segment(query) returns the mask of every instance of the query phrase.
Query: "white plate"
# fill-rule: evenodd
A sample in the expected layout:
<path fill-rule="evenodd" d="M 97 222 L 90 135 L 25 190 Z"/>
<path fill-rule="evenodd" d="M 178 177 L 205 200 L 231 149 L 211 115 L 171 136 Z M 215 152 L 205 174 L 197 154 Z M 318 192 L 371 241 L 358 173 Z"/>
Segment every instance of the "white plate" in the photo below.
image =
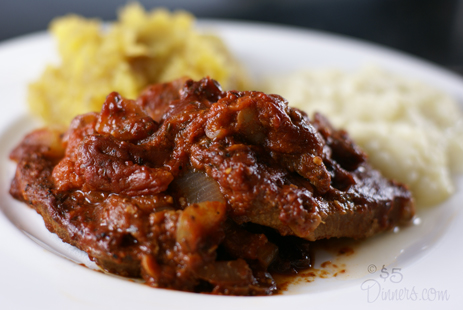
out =
<path fill-rule="evenodd" d="M 0 266 L 0 309 L 122 309 L 142 307 L 146 308 L 193 309 L 307 309 L 315 306 L 352 308 L 389 307 L 404 309 L 415 305 L 420 308 L 453 308 L 463 304 L 463 296 L 459 289 L 463 271 L 459 264 L 463 259 L 460 237 L 463 233 L 463 213 L 460 209 L 463 198 L 463 177 L 456 177 L 457 193 L 445 203 L 429 210 L 419 210 L 416 224 L 397 233 L 391 233 L 372 238 L 356 247 L 354 255 L 343 259 L 324 254 L 316 259 L 318 263 L 330 258 L 346 265 L 347 275 L 294 285 L 283 295 L 264 297 L 231 297 L 203 295 L 150 288 L 144 285 L 101 273 L 82 266 L 77 263 L 91 264 L 83 253 L 64 243 L 45 229 L 42 219 L 33 211 L 10 197 L 7 192 L 14 170 L 14 165 L 7 158 L 8 153 L 24 134 L 37 125 L 26 112 L 26 88 L 28 83 L 37 77 L 47 63 L 56 59 L 53 42 L 47 34 L 41 33 L 20 38 L 0 44 L 0 83 L 1 87 L 0 138 Z M 391 71 L 424 81 L 447 92 L 463 104 L 463 81 L 459 77 L 433 65 L 399 53 L 361 42 L 312 31 L 256 24 L 203 21 L 200 26 L 216 32 L 224 39 L 234 53 L 256 77 L 286 73 L 302 68 L 333 67 L 344 69 L 356 69 L 368 62 L 372 62 Z"/>

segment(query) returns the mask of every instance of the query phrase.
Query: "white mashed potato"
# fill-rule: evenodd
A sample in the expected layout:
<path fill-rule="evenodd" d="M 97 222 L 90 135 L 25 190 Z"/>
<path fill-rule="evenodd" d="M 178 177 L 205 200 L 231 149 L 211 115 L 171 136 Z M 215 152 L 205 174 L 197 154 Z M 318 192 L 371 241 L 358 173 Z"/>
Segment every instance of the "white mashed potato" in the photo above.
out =
<path fill-rule="evenodd" d="M 350 73 L 337 70 L 319 70 L 299 72 L 289 76 L 273 78 L 267 83 L 265 91 L 279 94 L 286 98 L 290 104 L 305 111 L 311 116 L 316 110 L 327 116 L 335 127 L 346 129 L 350 135 L 367 153 L 373 166 L 382 171 L 385 176 L 408 184 L 415 197 L 418 206 L 426 206 L 438 204 L 455 192 L 451 174 L 463 171 L 463 116 L 457 103 L 447 95 L 431 86 L 390 73 L 373 66 L 369 66 Z"/>

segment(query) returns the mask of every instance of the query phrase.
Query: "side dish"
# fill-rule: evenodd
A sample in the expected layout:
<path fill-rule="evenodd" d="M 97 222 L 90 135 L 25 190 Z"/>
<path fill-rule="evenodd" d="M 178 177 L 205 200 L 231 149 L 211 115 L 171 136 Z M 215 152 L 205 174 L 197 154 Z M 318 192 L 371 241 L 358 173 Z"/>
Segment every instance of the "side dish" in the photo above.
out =
<path fill-rule="evenodd" d="M 76 115 L 93 111 L 99 111 L 108 93 L 115 91 L 128 98 L 136 98 L 144 88 L 153 83 L 170 81 L 185 76 L 195 79 L 212 76 L 228 89 L 241 89 L 245 81 L 245 77 L 237 61 L 233 58 L 220 38 L 216 36 L 200 33 L 195 26 L 195 18 L 185 11 L 172 12 L 162 9 L 146 12 L 139 4 L 131 3 L 119 12 L 119 20 L 112 23 L 105 24 L 95 19 L 88 19 L 74 15 L 57 18 L 50 25 L 50 30 L 55 39 L 59 54 L 59 62 L 48 66 L 41 76 L 29 88 L 28 100 L 31 112 L 43 119 L 48 124 L 59 124 L 67 126 Z"/>
<path fill-rule="evenodd" d="M 407 184 L 412 192 L 418 206 L 429 206 L 436 205 L 449 197 L 456 190 L 451 175 L 463 171 L 463 115 L 457 102 L 448 95 L 430 85 L 410 78 L 406 78 L 371 65 L 350 72 L 332 69 L 306 70 L 272 78 L 264 89 L 268 92 L 275 92 L 285 97 L 292 105 L 309 113 L 320 112 L 327 116 L 336 127 L 346 129 L 354 140 L 368 154 L 371 164 L 386 176 Z"/>
<path fill-rule="evenodd" d="M 90 258 L 108 272 L 130 277 L 142 277 L 148 285 L 187 291 L 237 295 L 267 295 L 279 290 L 272 276 L 273 272 L 293 272 L 310 266 L 309 241 L 335 237 L 364 238 L 409 222 L 414 214 L 414 202 L 406 186 L 385 178 L 367 162 L 366 156 L 349 137 L 345 131 L 334 129 L 322 115 L 316 113 L 311 120 L 303 111 L 290 107 L 282 97 L 253 91 L 223 91 L 217 82 L 208 77 L 198 81 L 184 79 L 149 86 L 137 100 L 129 100 L 114 92 L 108 95 L 100 113 L 93 112 L 77 116 L 65 133 L 49 129 L 41 129 L 28 134 L 10 156 L 19 164 L 9 192 L 16 198 L 27 203 L 43 216 L 47 228 L 65 241 L 88 253 Z"/>

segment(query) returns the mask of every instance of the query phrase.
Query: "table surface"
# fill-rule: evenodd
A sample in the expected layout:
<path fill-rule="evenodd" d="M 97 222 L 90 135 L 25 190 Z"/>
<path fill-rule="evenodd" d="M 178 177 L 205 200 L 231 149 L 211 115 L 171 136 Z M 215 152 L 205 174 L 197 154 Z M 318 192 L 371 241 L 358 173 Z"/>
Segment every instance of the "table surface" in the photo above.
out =
<path fill-rule="evenodd" d="M 200 18 L 213 18 L 246 21 L 260 21 L 320 30 L 365 40 L 394 48 L 454 70 L 463 70 L 463 43 L 463 18 L 463 0 L 294 0 L 139 0 L 146 8 L 161 7 L 187 10 Z M 0 7 L 0 41 L 32 32 L 44 30 L 53 17 L 74 13 L 89 17 L 96 17 L 106 20 L 115 20 L 117 10 L 127 2 L 126 0 L 81 0 L 77 1 L 63 0 L 2 0 Z"/>

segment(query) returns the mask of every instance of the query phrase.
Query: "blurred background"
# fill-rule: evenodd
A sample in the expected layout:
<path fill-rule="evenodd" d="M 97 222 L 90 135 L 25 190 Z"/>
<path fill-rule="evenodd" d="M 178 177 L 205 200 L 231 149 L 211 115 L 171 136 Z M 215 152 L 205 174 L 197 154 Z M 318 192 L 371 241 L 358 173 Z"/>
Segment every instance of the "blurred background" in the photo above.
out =
<path fill-rule="evenodd" d="M 274 23 L 325 31 L 365 40 L 393 48 L 425 59 L 453 70 L 463 72 L 463 0 L 139 0 L 146 8 L 165 7 L 171 9 L 183 9 L 189 11 L 199 18 L 207 18 Z M 115 20 L 117 9 L 126 4 L 126 0 L 0 0 L 0 42 L 21 35 L 46 29 L 50 20 L 54 17 L 70 13 L 74 13 L 89 17 L 98 17 L 104 20 Z"/>

